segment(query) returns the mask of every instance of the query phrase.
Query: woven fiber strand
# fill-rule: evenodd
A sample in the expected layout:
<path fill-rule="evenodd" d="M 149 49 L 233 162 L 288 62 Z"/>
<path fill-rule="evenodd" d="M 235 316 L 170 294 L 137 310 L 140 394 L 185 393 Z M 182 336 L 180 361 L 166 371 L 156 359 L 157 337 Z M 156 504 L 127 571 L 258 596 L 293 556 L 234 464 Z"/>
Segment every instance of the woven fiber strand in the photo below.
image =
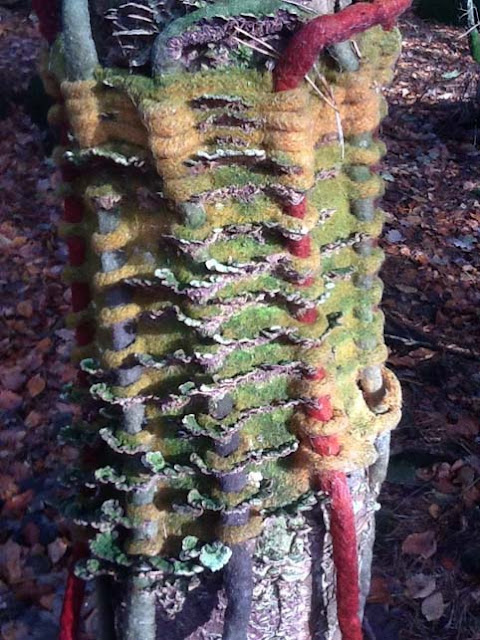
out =
<path fill-rule="evenodd" d="M 78 480 L 86 485 L 69 514 L 90 541 L 90 557 L 78 565 L 79 576 L 115 575 L 122 585 L 134 575 L 133 593 L 148 601 L 145 583 L 170 612 L 169 589 L 186 595 L 193 577 L 224 568 L 228 600 L 225 637 L 244 637 L 254 591 L 249 587 L 243 600 L 234 594 L 240 567 L 245 567 L 244 584 L 255 584 L 255 564 L 270 514 L 301 504 L 319 489 L 331 499 L 331 531 L 337 575 L 338 619 L 345 640 L 359 639 L 358 591 L 347 586 L 358 583 L 354 522 L 346 475 L 375 463 L 377 439 L 398 424 L 401 392 L 395 378 L 384 368 L 383 317 L 378 308 L 383 288 L 377 275 L 383 256 L 376 242 L 384 218 L 376 203 L 384 188 L 374 169 L 385 151 L 375 135 L 386 109 L 379 87 L 390 81 L 399 46 L 398 32 L 369 26 L 377 22 L 389 27 L 394 13 L 381 13 L 374 2 L 363 22 L 348 31 L 343 13 L 333 41 L 354 34 L 362 56 L 358 71 L 337 71 L 324 55 L 317 68 L 329 87 L 331 98 L 326 101 L 293 70 L 282 60 L 273 74 L 248 67 L 189 72 L 182 69 L 153 80 L 112 69 L 97 69 L 94 78 L 73 82 L 58 72 L 46 82 L 62 104 L 52 112 L 51 121 L 62 128 L 62 147 L 55 152 L 67 185 L 63 233 L 69 247 L 70 265 L 64 276 L 72 285 L 73 312 L 68 323 L 77 329 L 77 357 L 90 383 L 90 392 L 84 394 L 85 420 L 71 433 L 88 451 Z M 381 367 L 384 389 L 381 405 L 373 407 L 359 381 L 366 367 Z M 290 47 L 298 46 L 307 29 L 313 29 L 315 56 L 329 41 L 316 19 L 298 31 Z M 53 58 L 49 69 L 63 68 Z"/>

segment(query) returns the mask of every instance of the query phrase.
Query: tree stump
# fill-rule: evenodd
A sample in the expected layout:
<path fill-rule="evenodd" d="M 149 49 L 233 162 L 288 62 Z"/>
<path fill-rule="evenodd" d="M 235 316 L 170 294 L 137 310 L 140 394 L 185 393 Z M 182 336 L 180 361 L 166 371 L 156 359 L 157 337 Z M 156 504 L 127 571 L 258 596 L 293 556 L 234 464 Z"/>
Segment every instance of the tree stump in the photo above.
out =
<path fill-rule="evenodd" d="M 56 38 L 57 2 L 41 4 L 42 30 L 52 44 L 44 71 L 45 85 L 58 101 L 49 118 L 62 135 L 56 155 L 65 183 L 65 220 L 62 229 L 69 247 L 73 313 L 69 321 L 76 329 L 81 375 L 78 388 L 85 416 L 68 434 L 83 447 L 82 465 L 72 473 L 77 495 L 67 508 L 78 540 L 88 548 L 75 568 L 79 578 L 97 580 L 101 640 L 175 640 L 360 639 L 362 610 L 368 593 L 377 496 L 387 468 L 390 432 L 400 418 L 400 386 L 386 368 L 379 270 L 384 256 L 376 243 L 384 220 L 377 203 L 384 187 L 375 170 L 386 148 L 376 135 L 387 108 L 380 89 L 391 80 L 401 41 L 392 23 L 409 0 L 355 4 L 313 0 L 282 2 L 277 0 L 132 2 L 64 0 L 62 33 Z M 62 619 L 64 638 L 71 638 L 78 621 L 77 581 L 72 577 Z"/>

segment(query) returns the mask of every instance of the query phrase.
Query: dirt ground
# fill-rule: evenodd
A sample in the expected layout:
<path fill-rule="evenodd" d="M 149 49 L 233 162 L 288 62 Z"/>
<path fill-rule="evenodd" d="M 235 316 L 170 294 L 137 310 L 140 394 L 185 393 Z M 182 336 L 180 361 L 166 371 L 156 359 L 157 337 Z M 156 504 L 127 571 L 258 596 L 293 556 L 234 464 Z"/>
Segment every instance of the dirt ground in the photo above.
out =
<path fill-rule="evenodd" d="M 382 129 L 389 148 L 382 171 L 388 188 L 383 205 L 388 214 L 383 243 L 387 258 L 384 268 L 386 333 L 390 354 L 389 363 L 402 382 L 404 397 L 404 417 L 393 438 L 392 459 L 387 483 L 382 491 L 369 617 L 377 639 L 479 640 L 480 634 L 480 459 L 479 455 L 480 359 L 480 254 L 477 246 L 480 239 L 480 150 L 473 103 L 480 72 L 469 56 L 467 42 L 460 29 L 425 24 L 409 15 L 403 21 L 404 49 L 393 88 L 389 91 L 390 115 Z"/>
<path fill-rule="evenodd" d="M 384 269 L 386 331 L 391 363 L 404 388 L 404 419 L 394 435 L 390 473 L 381 496 L 373 580 L 365 632 L 365 640 L 480 640 L 480 368 L 480 250 L 480 138 L 472 105 L 479 74 L 459 29 L 425 24 L 409 15 L 402 22 L 405 44 L 394 87 L 389 91 L 390 115 L 382 129 L 390 150 L 381 169 L 388 188 L 384 203 L 388 216 L 383 243 L 387 257 Z M 55 234 L 59 218 L 58 175 L 44 153 L 52 148 L 48 133 L 32 122 L 43 123 L 28 97 L 40 41 L 29 14 L 0 9 L 0 335 L 0 636 L 2 640 L 51 640 L 56 634 L 69 551 L 67 528 L 56 510 L 58 469 L 74 460 L 75 451 L 56 442 L 57 430 L 75 411 L 65 392 L 76 374 L 68 359 L 74 337 L 63 321 L 69 307 L 69 294 L 60 277 L 67 253 Z M 93 618 L 91 603 L 87 602 L 85 640 L 92 638 Z"/>

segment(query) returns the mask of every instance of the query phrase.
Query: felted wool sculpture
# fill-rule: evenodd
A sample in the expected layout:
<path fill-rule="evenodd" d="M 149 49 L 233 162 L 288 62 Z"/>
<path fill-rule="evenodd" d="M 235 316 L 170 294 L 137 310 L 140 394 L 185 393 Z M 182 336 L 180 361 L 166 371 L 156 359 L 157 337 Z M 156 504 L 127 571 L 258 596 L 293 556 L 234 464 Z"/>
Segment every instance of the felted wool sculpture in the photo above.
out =
<path fill-rule="evenodd" d="M 376 133 L 387 108 L 380 89 L 391 80 L 401 41 L 392 24 L 410 0 L 359 2 L 334 13 L 335 2 L 262 0 L 94 2 L 63 0 L 63 28 L 55 40 L 55 2 L 43 5 L 43 31 L 52 42 L 44 82 L 59 103 L 49 114 L 63 141 L 55 153 L 65 181 L 65 216 L 63 228 L 71 261 L 65 275 L 72 285 L 72 326 L 76 327 L 84 420 L 69 433 L 83 448 L 82 466 L 73 473 L 77 496 L 68 508 L 78 542 L 75 575 L 70 578 L 62 620 L 62 640 L 75 638 L 81 597 L 79 579 L 96 579 L 100 621 L 99 638 L 126 640 L 221 638 L 225 640 L 328 639 L 360 640 L 362 610 L 368 589 L 376 500 L 388 460 L 389 434 L 400 418 L 400 385 L 387 369 L 380 302 L 382 253 L 377 244 L 384 216 L 377 205 L 383 186 L 375 170 L 385 150 Z"/>

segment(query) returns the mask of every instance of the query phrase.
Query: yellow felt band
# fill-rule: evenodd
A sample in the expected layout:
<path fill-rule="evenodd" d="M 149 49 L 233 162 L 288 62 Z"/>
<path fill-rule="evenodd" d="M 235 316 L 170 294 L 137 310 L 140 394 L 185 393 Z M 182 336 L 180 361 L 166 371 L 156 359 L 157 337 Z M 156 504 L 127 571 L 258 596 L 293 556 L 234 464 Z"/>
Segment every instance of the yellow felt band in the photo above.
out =
<path fill-rule="evenodd" d="M 121 322 L 125 322 L 133 319 L 139 315 L 144 310 L 143 307 L 137 304 L 132 303 L 112 308 L 105 307 L 100 310 L 99 315 L 99 321 L 101 326 L 108 327 Z"/>
<path fill-rule="evenodd" d="M 338 410 L 334 410 L 334 415 L 332 419 L 327 422 L 323 422 L 307 416 L 300 411 L 293 415 L 290 423 L 293 431 L 299 438 L 312 438 L 320 436 L 326 436 L 341 435 L 348 431 L 350 425 L 347 417 L 343 411 Z"/>
<path fill-rule="evenodd" d="M 137 234 L 137 230 L 132 228 L 132 226 L 126 223 L 121 223 L 113 233 L 105 234 L 93 233 L 91 242 L 92 247 L 96 253 L 100 253 L 122 249 L 136 238 Z"/>
<path fill-rule="evenodd" d="M 183 105 L 163 107 L 152 101 L 143 101 L 140 106 L 141 114 L 146 125 L 153 136 L 163 138 L 169 138 L 184 134 L 184 130 L 193 130 L 196 125 L 195 117 L 192 110 Z"/>
<path fill-rule="evenodd" d="M 303 378 L 296 380 L 292 383 L 292 392 L 295 397 L 302 398 L 315 398 L 324 395 L 328 395 L 332 396 L 334 392 L 334 381 L 326 377 L 322 380 L 308 380 L 307 378 Z"/>
<path fill-rule="evenodd" d="M 150 145 L 153 153 L 156 159 L 168 159 L 181 157 L 188 153 L 192 153 L 198 148 L 201 143 L 201 138 L 199 133 L 195 130 L 190 130 L 170 138 L 164 138 L 151 136 L 150 141 Z"/>
<path fill-rule="evenodd" d="M 165 541 L 163 535 L 154 539 L 142 540 L 130 540 L 125 542 L 125 549 L 128 554 L 134 556 L 147 556 L 151 557 L 158 556 L 161 552 Z"/>
<path fill-rule="evenodd" d="M 265 99 L 264 111 L 268 111 L 269 113 L 280 112 L 297 112 L 306 109 L 309 103 L 309 89 L 303 86 L 293 90 L 277 93 L 273 93 Z"/>
<path fill-rule="evenodd" d="M 385 432 L 392 430 L 397 426 L 401 419 L 402 401 L 402 391 L 401 386 L 397 378 L 390 370 L 384 367 L 383 370 L 383 375 L 385 391 L 385 395 L 382 400 L 381 404 L 387 408 L 385 412 L 376 416 L 376 430 L 379 435 Z"/>
<path fill-rule="evenodd" d="M 118 269 L 110 272 L 102 273 L 96 273 L 94 277 L 94 284 L 97 289 L 100 290 L 106 287 L 114 285 L 128 278 L 138 276 L 151 274 L 152 269 L 151 264 L 128 264 Z"/>
<path fill-rule="evenodd" d="M 344 434 L 339 437 L 339 442 L 342 448 L 341 453 L 336 456 L 322 456 L 314 452 L 312 448 L 308 445 L 301 444 L 299 448 L 299 456 L 304 464 L 309 468 L 313 479 L 317 474 L 329 471 L 341 471 L 347 473 L 351 472 L 357 469 L 366 468 L 375 462 L 378 454 L 373 443 L 363 439 L 350 437 L 349 435 Z"/>
<path fill-rule="evenodd" d="M 257 538 L 261 534 L 263 521 L 262 517 L 254 515 L 246 525 L 240 526 L 222 526 L 219 532 L 219 537 L 222 542 L 228 546 L 233 546 L 251 539 Z"/>
<path fill-rule="evenodd" d="M 305 132 L 311 127 L 311 119 L 308 113 L 301 111 L 296 114 L 290 111 L 280 112 L 273 112 L 265 111 L 265 127 L 274 131 L 285 132 Z"/>

